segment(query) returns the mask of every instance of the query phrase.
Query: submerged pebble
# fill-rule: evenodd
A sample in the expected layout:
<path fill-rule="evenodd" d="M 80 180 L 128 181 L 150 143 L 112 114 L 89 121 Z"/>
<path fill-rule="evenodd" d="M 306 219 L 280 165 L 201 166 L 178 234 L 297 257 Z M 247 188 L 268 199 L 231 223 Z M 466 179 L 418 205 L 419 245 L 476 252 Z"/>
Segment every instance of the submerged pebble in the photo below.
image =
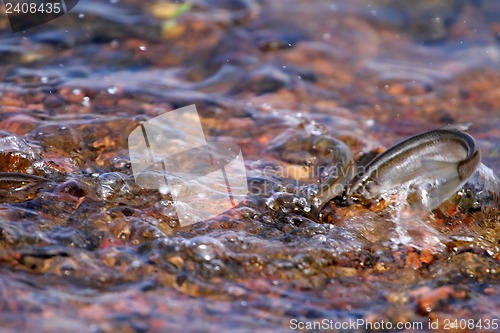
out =
<path fill-rule="evenodd" d="M 21 137 L 5 131 L 0 131 L 0 171 L 5 172 L 22 172 L 30 174 L 40 174 L 43 166 L 43 160 L 27 142 Z"/>

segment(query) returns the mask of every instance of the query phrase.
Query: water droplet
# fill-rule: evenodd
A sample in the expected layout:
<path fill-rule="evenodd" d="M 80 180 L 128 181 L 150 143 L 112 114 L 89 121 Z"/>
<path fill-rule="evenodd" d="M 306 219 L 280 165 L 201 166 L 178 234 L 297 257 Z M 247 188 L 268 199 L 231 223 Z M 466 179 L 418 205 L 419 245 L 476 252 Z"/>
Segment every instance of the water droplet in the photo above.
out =
<path fill-rule="evenodd" d="M 112 95 L 116 94 L 116 93 L 118 89 L 116 86 L 112 86 L 108 88 L 107 91 L 108 93 Z"/>
<path fill-rule="evenodd" d="M 88 96 L 84 96 L 86 97 L 83 97 L 82 105 L 86 107 L 89 107 L 90 105 L 90 98 Z"/>
<path fill-rule="evenodd" d="M 186 246 L 186 249 L 189 255 L 195 260 L 199 262 L 205 262 L 210 261 L 216 259 L 221 259 L 225 257 L 225 252 L 226 252 L 224 244 L 216 238 L 205 236 L 197 237 L 190 240 Z"/>
<path fill-rule="evenodd" d="M 163 195 L 165 195 L 169 193 L 169 189 L 168 186 L 164 185 L 161 185 L 159 188 L 159 192 Z"/>

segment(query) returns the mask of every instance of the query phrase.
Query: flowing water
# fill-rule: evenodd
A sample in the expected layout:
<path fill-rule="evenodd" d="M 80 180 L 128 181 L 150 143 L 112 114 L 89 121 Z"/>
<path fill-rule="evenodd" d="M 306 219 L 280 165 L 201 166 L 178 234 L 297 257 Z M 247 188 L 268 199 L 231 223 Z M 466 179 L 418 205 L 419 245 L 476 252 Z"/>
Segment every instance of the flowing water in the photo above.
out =
<path fill-rule="evenodd" d="M 294 323 L 329 322 L 324 331 L 371 332 L 370 326 L 338 328 L 338 324 L 358 320 L 423 325 L 400 332 L 430 331 L 429 323 L 437 323 L 441 331 L 499 332 L 492 323 L 500 321 L 500 234 L 498 182 L 500 167 L 500 2 L 493 0 L 333 0 L 261 0 L 194 0 L 184 4 L 172 1 L 82 0 L 70 13 L 25 32 L 12 33 L 4 13 L 0 18 L 0 172 L 30 174 L 23 178 L 0 173 L 0 320 L 2 332 L 231 332 L 287 332 Z M 248 174 L 249 195 L 235 208 L 208 220 L 181 228 L 170 195 L 140 188 L 133 179 L 126 136 L 142 122 L 191 103 L 196 104 L 207 140 L 240 145 Z M 469 131 L 481 148 L 483 165 L 459 193 L 431 213 L 407 206 L 404 188 L 393 205 L 346 205 L 334 200 L 325 207 L 321 218 L 312 210 L 313 204 L 301 191 L 335 178 L 339 161 L 350 150 L 360 166 L 405 137 L 452 123 L 471 123 Z"/>

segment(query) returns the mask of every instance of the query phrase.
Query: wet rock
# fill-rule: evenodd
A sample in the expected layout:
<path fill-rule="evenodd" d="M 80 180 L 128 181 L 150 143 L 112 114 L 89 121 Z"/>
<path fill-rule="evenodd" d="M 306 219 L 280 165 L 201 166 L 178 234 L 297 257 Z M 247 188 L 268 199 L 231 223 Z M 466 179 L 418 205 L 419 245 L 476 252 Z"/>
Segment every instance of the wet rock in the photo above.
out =
<path fill-rule="evenodd" d="M 40 174 L 43 167 L 43 162 L 38 154 L 25 140 L 20 137 L 4 131 L 0 131 L 0 172 L 21 172 L 29 174 Z"/>
<path fill-rule="evenodd" d="M 40 142 L 51 151 L 61 151 L 67 153 L 76 151 L 81 148 L 81 144 L 82 138 L 73 126 L 57 125 L 46 125 L 38 127 L 33 131 L 27 135 L 28 138 L 36 142 Z"/>
<path fill-rule="evenodd" d="M 125 241 L 131 244 L 138 244 L 156 239 L 166 237 L 165 233 L 156 226 L 144 220 L 139 219 L 132 217 L 126 217 L 122 219 L 119 219 L 112 223 L 110 230 L 113 235 L 118 239 Z"/>
<path fill-rule="evenodd" d="M 330 222 L 342 228 L 361 235 L 371 242 L 376 242 L 387 241 L 390 234 L 389 231 L 394 228 L 391 222 L 381 217 L 369 210 L 360 206 L 354 206 L 356 207 L 342 208 L 337 208 L 334 212 L 333 216 L 330 216 Z"/>
<path fill-rule="evenodd" d="M 415 298 L 415 300 L 419 308 L 419 310 L 422 314 L 426 314 L 437 310 L 444 306 L 453 299 L 463 299 L 467 297 L 467 292 L 462 290 L 458 287 L 448 286 L 442 286 L 434 289 L 427 287 L 422 287 L 418 289 L 410 291 L 410 296 Z"/>
<path fill-rule="evenodd" d="M 483 282 L 492 281 L 498 278 L 499 272 L 496 267 L 496 259 L 485 257 L 474 253 L 466 252 L 451 256 L 449 260 L 445 261 L 441 261 L 431 266 L 431 275 L 434 279 L 443 283 L 462 283 L 466 280 Z"/>

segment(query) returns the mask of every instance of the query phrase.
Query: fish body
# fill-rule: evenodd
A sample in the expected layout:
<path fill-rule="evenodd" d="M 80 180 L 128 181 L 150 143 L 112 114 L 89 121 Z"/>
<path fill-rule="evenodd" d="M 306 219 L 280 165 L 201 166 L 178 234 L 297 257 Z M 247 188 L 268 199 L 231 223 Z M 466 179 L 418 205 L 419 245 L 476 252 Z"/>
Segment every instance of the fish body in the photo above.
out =
<path fill-rule="evenodd" d="M 481 159 L 481 153 L 475 141 L 470 135 L 454 128 L 442 128 L 419 134 L 397 144 L 376 157 L 364 167 L 364 172 L 357 175 L 353 178 L 347 189 L 347 196 L 362 202 L 371 201 L 403 184 L 410 184 L 420 191 L 422 205 L 433 209 L 446 200 L 463 185 L 479 166 Z"/>
<path fill-rule="evenodd" d="M 8 172 L 0 172 L 0 189 L 7 190 L 16 191 L 21 190 L 29 186 L 36 185 L 40 185 L 49 182 L 49 180 L 45 178 L 37 176 L 27 174 Z"/>
<path fill-rule="evenodd" d="M 49 189 L 54 183 L 50 180 L 45 178 L 27 174 L 8 172 L 0 172 L 0 203 L 9 203 L 26 201 L 34 198 L 39 194 L 41 189 Z"/>

